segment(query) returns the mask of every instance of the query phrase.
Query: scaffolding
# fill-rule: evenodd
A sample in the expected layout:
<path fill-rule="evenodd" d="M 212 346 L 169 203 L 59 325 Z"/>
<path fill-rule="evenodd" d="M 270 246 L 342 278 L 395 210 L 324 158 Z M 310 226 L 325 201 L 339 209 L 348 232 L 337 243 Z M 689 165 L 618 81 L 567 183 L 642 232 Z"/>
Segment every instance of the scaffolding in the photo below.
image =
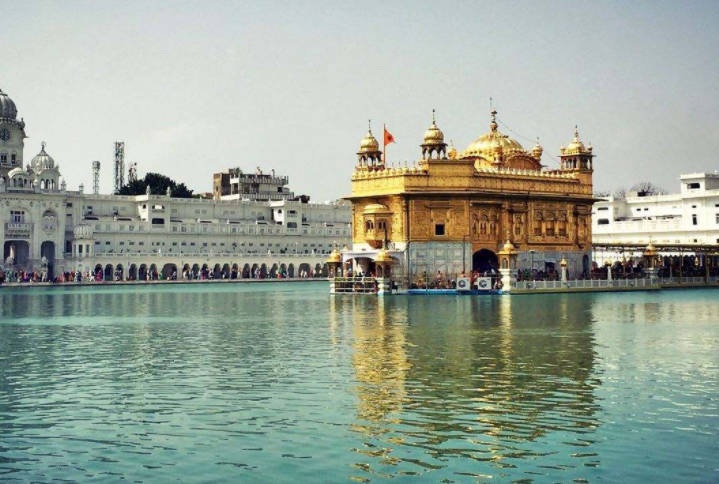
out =
<path fill-rule="evenodd" d="M 93 194 L 97 195 L 98 193 L 99 195 L 99 181 L 100 169 L 101 165 L 99 161 L 93 161 L 92 163 L 93 181 Z"/>
<path fill-rule="evenodd" d="M 125 167 L 124 158 L 125 142 L 115 142 L 115 150 L 114 173 L 114 192 L 118 194 L 120 190 L 124 185 L 124 177 Z"/>

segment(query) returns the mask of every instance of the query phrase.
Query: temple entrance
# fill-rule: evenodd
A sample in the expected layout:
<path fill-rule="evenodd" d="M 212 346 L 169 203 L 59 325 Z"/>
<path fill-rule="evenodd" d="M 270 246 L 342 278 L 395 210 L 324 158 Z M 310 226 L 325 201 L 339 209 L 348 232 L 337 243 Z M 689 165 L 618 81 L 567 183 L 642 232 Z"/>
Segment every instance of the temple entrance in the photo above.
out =
<path fill-rule="evenodd" d="M 473 254 L 472 259 L 472 271 L 482 274 L 486 272 L 492 272 L 492 270 L 497 271 L 499 267 L 497 255 L 493 251 L 486 249 L 481 249 Z"/>
<path fill-rule="evenodd" d="M 41 244 L 41 258 L 45 258 L 47 271 L 47 276 L 48 280 L 52 280 L 54 277 L 55 248 L 54 242 L 50 241 L 46 241 Z"/>
<path fill-rule="evenodd" d="M 28 261 L 30 255 L 29 244 L 27 241 L 21 240 L 15 240 L 11 241 L 6 241 L 4 245 L 3 260 L 7 265 L 9 263 L 8 258 L 12 258 L 12 263 L 9 265 L 24 266 Z"/>

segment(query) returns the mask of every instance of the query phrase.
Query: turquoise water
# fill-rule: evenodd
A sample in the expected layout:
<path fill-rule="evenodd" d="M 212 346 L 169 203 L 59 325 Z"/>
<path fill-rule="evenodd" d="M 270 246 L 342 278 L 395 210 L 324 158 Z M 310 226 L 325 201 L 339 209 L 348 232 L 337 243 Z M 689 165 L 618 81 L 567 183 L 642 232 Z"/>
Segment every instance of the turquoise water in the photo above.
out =
<path fill-rule="evenodd" d="M 643 293 L 490 297 L 415 296 L 377 297 L 328 296 L 325 283 L 208 285 L 34 289 L 0 289 L 0 483 L 52 482 L 151 483 L 190 482 L 294 483 L 309 482 L 475 483 L 480 482 L 567 483 L 719 482 L 719 291 L 708 290 Z"/>

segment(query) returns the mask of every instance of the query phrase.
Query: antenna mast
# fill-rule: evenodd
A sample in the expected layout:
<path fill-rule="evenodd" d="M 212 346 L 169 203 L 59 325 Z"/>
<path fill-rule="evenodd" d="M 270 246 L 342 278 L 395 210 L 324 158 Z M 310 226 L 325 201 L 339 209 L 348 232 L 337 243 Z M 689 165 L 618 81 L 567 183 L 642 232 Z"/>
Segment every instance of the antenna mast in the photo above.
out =
<path fill-rule="evenodd" d="M 117 194 L 124 185 L 124 175 L 125 169 L 124 158 L 125 142 L 115 142 L 115 150 L 114 173 L 115 180 L 114 181 L 114 190 Z"/>
<path fill-rule="evenodd" d="M 101 165 L 99 161 L 93 161 L 92 163 L 93 181 L 93 194 L 97 195 L 98 193 L 99 195 L 99 183 L 100 169 Z"/>

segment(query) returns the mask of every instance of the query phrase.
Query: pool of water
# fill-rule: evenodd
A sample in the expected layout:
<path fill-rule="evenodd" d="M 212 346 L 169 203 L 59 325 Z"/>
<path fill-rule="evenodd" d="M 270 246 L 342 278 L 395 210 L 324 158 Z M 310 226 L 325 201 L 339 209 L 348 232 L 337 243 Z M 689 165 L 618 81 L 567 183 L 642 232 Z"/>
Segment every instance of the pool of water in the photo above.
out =
<path fill-rule="evenodd" d="M 719 291 L 709 290 L 637 293 L 484 297 L 422 296 L 367 297 L 327 295 L 327 284 L 195 285 L 26 289 L 0 289 L 0 483 L 99 482 L 169 483 L 174 482 L 298 483 L 303 482 L 481 483 L 486 482 L 549 483 L 719 482 Z"/>

